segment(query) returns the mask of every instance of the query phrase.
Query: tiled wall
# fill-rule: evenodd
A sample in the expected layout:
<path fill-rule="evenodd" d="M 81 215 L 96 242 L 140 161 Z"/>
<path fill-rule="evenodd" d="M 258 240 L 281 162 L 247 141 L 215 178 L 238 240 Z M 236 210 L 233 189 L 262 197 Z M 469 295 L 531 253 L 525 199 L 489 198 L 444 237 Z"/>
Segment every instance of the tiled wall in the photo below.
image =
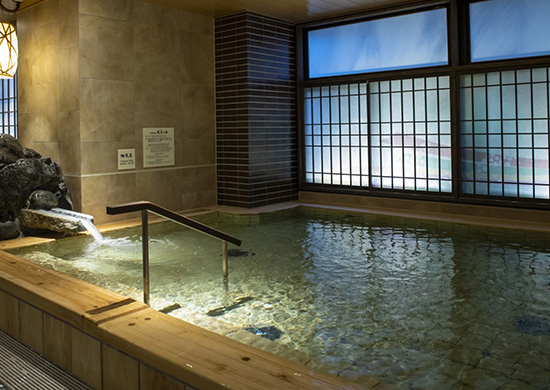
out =
<path fill-rule="evenodd" d="M 20 72 L 20 139 L 24 147 L 30 147 L 60 162 L 72 193 L 76 209 L 94 215 L 96 222 L 106 222 L 115 217 L 105 215 L 105 206 L 137 200 L 148 200 L 175 210 L 186 210 L 216 204 L 215 138 L 215 95 L 213 18 L 140 1 L 49 0 L 18 15 L 18 24 L 22 58 Z M 175 166 L 152 168 L 143 168 L 142 132 L 144 127 L 173 127 L 175 135 Z M 117 163 L 117 149 L 136 148 L 136 169 L 119 171 Z"/>
<path fill-rule="evenodd" d="M 215 24 L 216 72 L 217 166 L 218 203 L 222 205 L 253 207 L 297 199 L 297 156 L 295 47 L 294 26 L 287 23 L 247 12 L 216 19 Z"/>

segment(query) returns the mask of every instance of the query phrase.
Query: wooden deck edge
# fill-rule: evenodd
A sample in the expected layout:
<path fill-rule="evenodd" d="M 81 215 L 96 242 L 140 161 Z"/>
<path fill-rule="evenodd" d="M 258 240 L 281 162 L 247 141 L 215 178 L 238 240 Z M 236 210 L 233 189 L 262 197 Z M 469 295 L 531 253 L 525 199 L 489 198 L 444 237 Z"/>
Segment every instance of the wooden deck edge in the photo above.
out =
<path fill-rule="evenodd" d="M 272 389 L 343 389 L 348 390 L 364 389 L 359 385 L 345 382 L 329 375 L 281 358 L 153 310 L 142 303 L 46 268 L 4 252 L 0 250 L 0 317 L 13 316 L 14 304 L 2 304 L 8 300 L 20 302 L 19 307 L 25 304 L 68 325 L 99 342 L 124 353 L 144 364 L 199 389 L 237 389 L 241 390 Z M 13 325 L 26 320 L 11 321 L 0 319 L 0 329 L 20 340 L 22 335 Z M 70 370 L 71 364 L 53 361 L 63 368 Z M 95 378 L 80 378 L 89 384 Z"/>

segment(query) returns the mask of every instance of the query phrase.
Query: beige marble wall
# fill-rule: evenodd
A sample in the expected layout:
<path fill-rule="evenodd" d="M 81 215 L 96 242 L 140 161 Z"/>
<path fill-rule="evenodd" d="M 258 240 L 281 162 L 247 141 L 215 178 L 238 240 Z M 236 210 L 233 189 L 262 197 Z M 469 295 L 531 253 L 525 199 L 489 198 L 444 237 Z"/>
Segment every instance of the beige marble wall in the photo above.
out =
<path fill-rule="evenodd" d="M 18 22 L 21 45 L 20 85 L 20 138 L 23 143 L 59 161 L 63 167 L 77 209 L 93 215 L 99 224 L 116 218 L 105 215 L 105 206 L 137 200 L 148 200 L 176 210 L 197 208 L 216 204 L 215 155 L 215 94 L 213 31 L 214 19 L 144 2 L 127 0 L 49 0 L 22 13 Z M 175 132 L 175 166 L 147 169 L 143 168 L 142 133 L 144 127 L 173 127 Z M 136 148 L 136 170 L 118 171 L 117 149 Z"/>
<path fill-rule="evenodd" d="M 37 7 L 35 7 L 18 14 L 17 22 L 20 47 L 20 65 L 18 73 L 18 95 L 19 137 L 23 146 L 33 148 L 42 154 L 60 162 L 65 173 L 69 175 L 80 175 L 80 135 L 78 125 L 79 97 L 77 80 L 78 74 L 78 50 L 76 14 L 78 8 L 76 2 L 69 0 L 50 0 Z"/>

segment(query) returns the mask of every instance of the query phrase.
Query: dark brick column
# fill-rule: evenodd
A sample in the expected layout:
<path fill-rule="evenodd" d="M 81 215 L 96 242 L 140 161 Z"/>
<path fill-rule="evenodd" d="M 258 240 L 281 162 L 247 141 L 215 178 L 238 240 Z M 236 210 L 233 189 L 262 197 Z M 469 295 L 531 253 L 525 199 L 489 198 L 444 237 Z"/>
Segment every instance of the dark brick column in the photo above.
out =
<path fill-rule="evenodd" d="M 217 19 L 215 23 L 216 75 L 217 170 L 218 204 L 242 207 L 254 207 L 297 199 L 298 195 L 296 104 L 296 67 L 294 26 L 288 23 L 246 12 Z"/>

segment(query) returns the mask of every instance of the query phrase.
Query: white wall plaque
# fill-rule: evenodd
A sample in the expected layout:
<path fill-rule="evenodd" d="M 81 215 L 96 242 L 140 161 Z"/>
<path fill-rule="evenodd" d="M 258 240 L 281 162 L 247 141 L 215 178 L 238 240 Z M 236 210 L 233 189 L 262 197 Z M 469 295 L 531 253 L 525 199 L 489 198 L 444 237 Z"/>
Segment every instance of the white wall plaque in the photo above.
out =
<path fill-rule="evenodd" d="M 143 128 L 143 144 L 144 166 L 146 168 L 151 167 L 170 166 L 175 165 L 174 140 L 174 128 Z"/>
<path fill-rule="evenodd" d="M 118 149 L 118 169 L 120 170 L 124 170 L 135 169 L 135 149 Z"/>

